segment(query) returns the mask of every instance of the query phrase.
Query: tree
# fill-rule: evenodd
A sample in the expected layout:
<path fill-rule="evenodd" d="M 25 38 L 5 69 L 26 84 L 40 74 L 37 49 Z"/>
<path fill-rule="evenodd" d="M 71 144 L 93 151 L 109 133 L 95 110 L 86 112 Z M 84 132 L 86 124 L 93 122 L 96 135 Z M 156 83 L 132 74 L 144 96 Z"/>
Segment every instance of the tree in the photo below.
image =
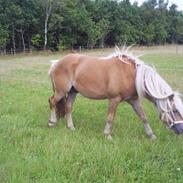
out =
<path fill-rule="evenodd" d="M 5 48 L 9 40 L 9 33 L 7 27 L 0 24 L 0 49 L 4 49 L 5 51 Z"/>
<path fill-rule="evenodd" d="M 45 0 L 44 2 L 43 0 L 43 5 L 45 10 L 45 14 L 44 27 L 44 50 L 48 49 L 47 48 L 47 43 L 48 37 L 47 39 L 48 29 L 48 21 L 50 17 L 52 10 L 52 0 Z"/>
<path fill-rule="evenodd" d="M 178 43 L 183 44 L 183 14 L 180 14 L 178 18 L 178 23 L 176 29 L 177 27 L 177 37 Z"/>
<path fill-rule="evenodd" d="M 65 0 L 0 0 L 0 49 L 13 49 L 14 54 L 19 49 L 25 51 L 26 48 L 31 48 L 32 44 L 35 50 L 41 48 L 53 50 L 72 48 L 80 46 L 97 46 L 104 47 L 105 45 L 124 44 L 125 42 L 128 44 L 133 44 L 133 43 L 146 45 L 170 43 L 183 43 L 183 12 L 177 10 L 177 6 L 174 4 L 168 8 L 168 0 L 146 0 L 141 6 L 137 6 L 137 3 L 131 4 L 129 0 L 73 0 L 71 1 Z"/>
<path fill-rule="evenodd" d="M 5 8 L 1 6 L 0 9 L 0 49 L 2 49 L 6 50 L 6 46 L 9 40 L 9 33 L 8 26 L 6 22 L 6 15 L 3 8 Z"/>
<path fill-rule="evenodd" d="M 169 14 L 168 12 L 169 22 L 168 30 L 169 36 L 169 42 L 173 43 L 177 43 L 178 42 L 177 31 L 177 27 L 183 26 L 181 25 L 181 22 L 178 17 L 180 16 L 180 14 L 177 10 L 177 5 L 173 4 L 170 7 Z M 180 25 L 177 24 L 179 24 L 180 22 Z"/>
<path fill-rule="evenodd" d="M 4 8 L 5 13 L 6 11 L 6 20 L 10 29 L 11 29 L 11 32 L 13 52 L 15 55 L 16 51 L 16 41 L 15 39 L 16 29 L 19 19 L 20 21 L 21 14 L 21 10 L 20 6 L 17 5 L 17 3 L 10 0 L 5 1 L 7 2 L 3 2 Z"/>

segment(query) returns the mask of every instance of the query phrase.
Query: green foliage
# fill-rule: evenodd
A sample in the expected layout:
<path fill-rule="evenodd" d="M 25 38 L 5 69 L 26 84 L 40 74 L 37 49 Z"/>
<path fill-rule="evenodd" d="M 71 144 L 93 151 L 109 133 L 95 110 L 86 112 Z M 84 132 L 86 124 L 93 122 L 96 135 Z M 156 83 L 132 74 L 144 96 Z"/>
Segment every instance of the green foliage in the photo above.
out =
<path fill-rule="evenodd" d="M 7 27 L 3 26 L 0 24 L 0 49 L 5 48 L 5 47 L 9 40 L 9 33 Z"/>
<path fill-rule="evenodd" d="M 57 46 L 58 51 L 64 51 L 66 49 L 64 45 L 65 45 L 67 44 L 59 43 Z"/>
<path fill-rule="evenodd" d="M 124 0 L 120 1 L 116 0 L 74 0 L 70 1 L 66 0 L 31 0 L 27 1 L 13 0 L 0 0 L 0 23 L 1 21 L 0 31 L 1 35 L 0 46 L 9 49 L 13 48 L 13 43 L 16 48 L 21 49 L 23 38 L 26 47 L 31 48 L 31 43 L 38 49 L 43 48 L 44 36 L 44 30 L 46 14 L 46 5 L 48 1 L 50 2 L 51 10 L 48 20 L 48 43 L 47 47 L 52 50 L 57 50 L 61 47 L 66 48 L 70 48 L 82 46 L 88 46 L 92 47 L 97 46 L 112 46 L 115 44 L 130 44 L 134 43 L 143 45 L 147 45 L 171 43 L 183 43 L 183 12 L 177 10 L 177 6 L 173 3 L 168 9 L 168 1 L 164 0 L 150 0 L 146 1 L 139 7 L 137 3 L 131 4 L 129 0 Z M 40 41 L 36 40 L 37 35 L 41 35 L 42 40 Z"/>
<path fill-rule="evenodd" d="M 183 13 L 181 16 L 180 14 L 177 18 L 176 31 L 177 42 L 182 44 L 183 42 Z"/>
<path fill-rule="evenodd" d="M 31 41 L 32 45 L 37 48 L 39 48 L 40 43 L 41 45 L 42 39 L 40 34 L 36 34 L 32 36 Z"/>

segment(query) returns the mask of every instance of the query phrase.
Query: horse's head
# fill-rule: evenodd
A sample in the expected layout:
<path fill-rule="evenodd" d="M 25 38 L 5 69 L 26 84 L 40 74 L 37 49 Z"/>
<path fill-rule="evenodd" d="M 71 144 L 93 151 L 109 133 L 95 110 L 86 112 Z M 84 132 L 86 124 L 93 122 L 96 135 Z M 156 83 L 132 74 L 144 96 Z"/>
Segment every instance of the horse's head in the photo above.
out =
<path fill-rule="evenodd" d="M 160 109 L 160 119 L 165 122 L 166 125 L 176 133 L 178 134 L 182 134 L 183 132 L 183 104 L 178 94 L 175 93 L 168 97 L 167 99 L 159 100 L 157 104 L 159 109 Z"/>
<path fill-rule="evenodd" d="M 142 64 L 138 64 L 140 65 L 137 65 L 136 84 L 137 92 L 139 96 L 143 96 L 145 97 L 154 103 L 158 109 L 160 115 L 160 119 L 167 125 L 167 127 L 175 131 L 175 133 L 179 134 L 183 133 L 183 104 L 180 97 L 178 93 L 174 92 L 172 89 L 166 82 L 156 71 L 156 70 L 148 66 Z"/>

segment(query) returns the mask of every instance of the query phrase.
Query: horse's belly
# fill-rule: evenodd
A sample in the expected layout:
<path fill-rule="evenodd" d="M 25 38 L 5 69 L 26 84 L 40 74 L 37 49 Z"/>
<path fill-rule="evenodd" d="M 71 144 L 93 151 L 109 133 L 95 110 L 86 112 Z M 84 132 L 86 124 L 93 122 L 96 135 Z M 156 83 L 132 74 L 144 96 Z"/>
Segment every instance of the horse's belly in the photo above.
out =
<path fill-rule="evenodd" d="M 105 91 L 104 87 L 102 87 L 95 83 L 89 83 L 91 84 L 84 83 L 84 84 L 76 82 L 73 82 L 73 85 L 76 90 L 82 95 L 88 98 L 95 99 L 106 99 L 107 97 L 106 91 Z"/>

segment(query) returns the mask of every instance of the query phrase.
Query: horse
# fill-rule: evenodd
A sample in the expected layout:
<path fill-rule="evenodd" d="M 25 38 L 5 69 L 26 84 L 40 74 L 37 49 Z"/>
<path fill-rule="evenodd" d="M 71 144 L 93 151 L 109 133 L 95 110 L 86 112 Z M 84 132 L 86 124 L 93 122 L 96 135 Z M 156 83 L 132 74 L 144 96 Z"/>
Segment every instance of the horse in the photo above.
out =
<path fill-rule="evenodd" d="M 82 55 L 83 54 L 72 53 L 65 56 L 60 60 L 52 64 L 49 71 L 54 94 L 49 98 L 49 102 L 51 113 L 48 122 L 48 127 L 54 127 L 56 124 L 60 117 L 66 117 L 67 127 L 72 130 L 75 129 L 72 118 L 72 109 L 73 103 L 77 94 L 78 93 L 87 98 L 99 100 L 108 99 L 109 102 L 108 107 L 108 114 L 104 130 L 104 134 L 108 139 L 112 139 L 111 132 L 112 123 L 115 116 L 116 110 L 119 104 L 124 101 L 131 105 L 134 110 L 140 118 L 143 123 L 146 134 L 151 139 L 157 139 L 151 128 L 148 120 L 142 106 L 142 99 L 145 98 L 154 104 L 158 110 L 159 116 L 168 128 L 173 130 L 177 134 L 183 134 L 183 105 L 179 93 L 173 91 L 172 89 L 158 73 L 155 69 L 146 64 L 137 56 L 135 56 L 128 51 L 129 47 L 122 50 L 116 47 L 114 52 L 108 56 L 104 57 L 98 57 Z"/>

